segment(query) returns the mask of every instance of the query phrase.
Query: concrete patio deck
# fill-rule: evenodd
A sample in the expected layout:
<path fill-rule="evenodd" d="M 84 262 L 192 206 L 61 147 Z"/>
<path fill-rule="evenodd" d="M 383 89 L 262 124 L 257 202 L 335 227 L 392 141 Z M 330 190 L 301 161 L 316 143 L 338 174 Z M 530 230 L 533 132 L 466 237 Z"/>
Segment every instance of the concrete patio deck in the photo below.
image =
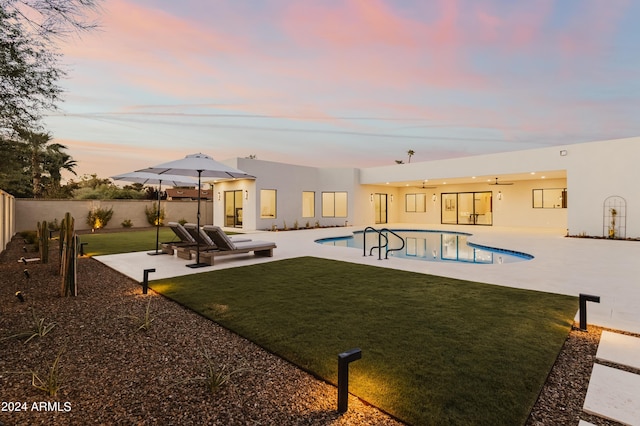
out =
<path fill-rule="evenodd" d="M 464 227 L 428 226 L 435 230 L 452 230 L 474 234 L 468 240 L 482 245 L 528 253 L 534 256 L 533 260 L 499 264 L 469 264 L 453 262 L 433 262 L 396 258 L 378 260 L 377 256 L 364 257 L 360 249 L 316 244 L 315 239 L 350 235 L 354 231 L 362 229 L 357 227 L 316 229 L 281 232 L 260 232 L 250 234 L 250 238 L 277 242 L 273 258 L 256 257 L 250 254 L 223 257 L 216 261 L 216 265 L 195 269 L 185 267 L 190 261 L 171 256 L 149 256 L 145 252 L 95 257 L 99 261 L 138 281 L 142 281 L 144 269 L 155 268 L 156 272 L 148 276 L 151 280 L 303 256 L 311 256 L 462 279 L 498 285 L 578 296 L 582 293 L 600 296 L 600 303 L 587 303 L 588 324 L 640 334 L 640 259 L 640 241 L 626 241 L 599 239 L 566 238 L 563 230 L 539 230 L 487 227 Z M 586 412 L 628 424 L 640 424 L 640 375 L 596 364 L 591 379 L 584 408 Z M 611 347 L 612 335 L 604 338 L 603 358 L 640 359 L 639 344 L 618 344 L 615 348 Z M 424 225 L 400 225 L 386 224 L 387 228 L 424 229 Z M 625 391 L 616 398 L 611 398 L 615 389 Z"/>
<path fill-rule="evenodd" d="M 376 256 L 364 257 L 358 249 L 317 244 L 315 239 L 350 235 L 357 227 L 315 229 L 280 232 L 258 232 L 249 234 L 250 238 L 277 242 L 277 247 L 272 258 L 261 258 L 249 254 L 221 257 L 213 267 L 194 269 L 185 267 L 190 261 L 168 256 L 149 256 L 144 252 L 95 257 L 101 262 L 138 281 L 142 281 L 144 269 L 155 268 L 156 272 L 150 275 L 150 280 L 277 260 L 302 256 L 312 256 L 469 280 L 499 285 L 578 296 L 582 293 L 600 296 L 600 303 L 587 303 L 588 323 L 609 328 L 640 333 L 640 282 L 640 241 L 620 241 L 564 237 L 563 231 L 555 230 L 542 231 L 508 228 L 430 226 L 429 229 L 462 231 L 474 234 L 468 240 L 483 245 L 519 251 L 533 255 L 535 259 L 520 262 L 488 265 L 450 262 L 433 262 L 394 258 L 379 261 Z M 387 224 L 388 228 L 424 229 L 424 225 L 397 225 Z"/>

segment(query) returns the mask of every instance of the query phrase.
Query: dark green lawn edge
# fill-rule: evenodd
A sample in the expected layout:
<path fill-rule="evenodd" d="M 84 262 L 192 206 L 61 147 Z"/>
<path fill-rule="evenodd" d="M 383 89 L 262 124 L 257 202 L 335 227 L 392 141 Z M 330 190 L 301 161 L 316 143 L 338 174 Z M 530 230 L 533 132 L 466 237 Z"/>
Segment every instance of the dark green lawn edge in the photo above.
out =
<path fill-rule="evenodd" d="M 319 373 L 313 369 L 318 367 L 306 368 L 302 362 L 294 356 L 287 355 L 287 350 L 283 350 L 276 344 L 266 342 L 273 347 L 271 348 L 261 343 L 261 339 L 255 336 L 251 337 L 253 333 L 242 330 L 242 326 L 231 326 L 220 320 L 210 313 L 199 312 L 205 317 L 221 325 L 226 328 L 233 330 L 237 334 L 242 336 L 248 340 L 253 342 L 291 363 L 297 367 L 304 370 L 326 382 L 335 383 L 331 380 L 328 380 L 323 374 L 330 376 L 326 371 Z M 553 353 L 553 357 L 544 356 L 544 365 L 540 365 L 535 371 L 540 371 L 545 375 L 535 375 L 535 379 L 536 393 L 530 393 L 530 400 L 526 402 L 526 416 L 523 412 L 523 416 L 526 418 L 531 410 L 539 394 L 540 390 L 554 363 L 570 330 L 573 316 L 567 314 L 562 322 L 562 329 L 560 335 L 556 335 L 557 345 L 554 345 L 553 350 L 549 353 Z M 568 296 L 554 295 L 547 293 L 534 292 L 525 290 L 511 289 L 516 295 L 528 297 L 534 297 L 538 298 L 547 295 L 544 297 L 551 297 L 555 299 L 564 297 L 566 300 L 570 300 L 572 306 L 576 305 L 576 299 Z M 464 283 L 468 283 L 472 285 L 470 288 L 475 288 L 479 285 L 486 289 L 495 289 L 500 287 L 494 286 L 489 286 L 485 284 L 464 282 L 462 281 L 441 277 L 430 276 L 419 274 L 408 273 L 413 275 L 413 277 L 418 276 L 422 279 L 430 278 L 437 281 L 439 280 L 450 281 L 458 285 L 464 285 Z M 356 266 L 352 266 L 355 264 L 347 264 L 344 262 L 321 260 L 316 261 L 325 262 L 321 264 L 325 270 L 327 265 L 337 266 L 344 265 L 353 265 L 349 267 L 357 269 L 363 267 L 362 265 Z M 195 309 L 187 303 L 182 303 L 175 298 L 169 296 L 172 300 L 176 300 L 182 305 L 190 309 L 195 311 Z M 405 271 L 394 271 L 393 275 L 407 276 Z M 531 339 L 541 333 L 524 334 L 524 336 Z M 160 280 L 152 283 L 152 287 L 155 284 L 169 281 L 167 280 Z M 373 271 L 380 272 L 374 267 L 364 267 L 374 269 L 365 269 L 368 271 Z M 453 353 L 445 356 L 455 356 L 459 355 L 454 349 Z M 524 324 L 528 327 L 536 327 L 538 324 Z M 244 267 L 251 269 L 233 268 L 245 271 L 253 270 L 249 267 Z M 498 290 L 493 290 L 489 292 L 494 295 Z M 373 404 L 381 408 L 385 411 L 390 412 L 377 404 Z M 211 277 L 217 276 L 218 278 L 225 275 L 211 275 Z M 372 402 L 367 398 L 360 396 L 364 400 Z M 328 369 L 333 370 L 333 364 Z M 466 366 L 463 368 L 472 368 L 472 366 Z M 517 320 L 518 323 L 524 323 L 523 321 Z M 348 347 L 341 347 L 342 351 Z M 259 287 L 252 289 L 258 291 Z M 576 312 L 571 308 L 572 314 Z M 286 262 L 278 265 L 286 265 Z M 552 325 L 551 321 L 548 325 Z M 326 370 L 326 366 L 322 367 Z M 316 259 L 314 258 L 306 258 L 309 259 Z M 552 332 L 557 334 L 557 331 Z M 336 350 L 335 354 L 339 353 Z"/>

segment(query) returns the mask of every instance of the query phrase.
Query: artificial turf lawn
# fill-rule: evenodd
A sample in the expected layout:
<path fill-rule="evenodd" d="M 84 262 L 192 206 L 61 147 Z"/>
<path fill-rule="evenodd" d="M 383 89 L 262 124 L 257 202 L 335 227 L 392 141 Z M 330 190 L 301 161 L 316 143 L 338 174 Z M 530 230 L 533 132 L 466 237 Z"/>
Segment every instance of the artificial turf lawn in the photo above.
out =
<path fill-rule="evenodd" d="M 136 252 L 148 250 L 155 251 L 156 241 L 156 230 L 155 229 L 125 231 L 121 232 L 107 233 L 99 233 L 80 235 L 80 241 L 88 243 L 84 248 L 85 254 L 91 256 Z M 180 241 L 175 234 L 170 228 L 161 227 L 159 230 L 159 243 L 165 242 Z M 230 235 L 236 234 L 233 232 L 226 232 Z"/>
<path fill-rule="evenodd" d="M 567 336 L 579 305 L 575 297 L 496 286 L 409 272 L 309 257 L 302 257 L 155 281 L 150 284 L 153 289 L 202 314 L 331 383 L 337 382 L 337 353 L 357 347 L 362 350 L 362 359 L 350 365 L 350 392 L 411 424 L 516 425 L 524 423 Z"/>
<path fill-rule="evenodd" d="M 147 229 L 147 230 L 110 233 L 99 233 L 80 235 L 80 241 L 89 244 L 83 248 L 86 255 L 93 256 L 142 251 L 148 250 L 155 251 L 156 239 L 156 229 Z M 178 239 L 172 230 L 168 228 L 161 227 L 159 231 L 159 242 L 178 241 Z"/>

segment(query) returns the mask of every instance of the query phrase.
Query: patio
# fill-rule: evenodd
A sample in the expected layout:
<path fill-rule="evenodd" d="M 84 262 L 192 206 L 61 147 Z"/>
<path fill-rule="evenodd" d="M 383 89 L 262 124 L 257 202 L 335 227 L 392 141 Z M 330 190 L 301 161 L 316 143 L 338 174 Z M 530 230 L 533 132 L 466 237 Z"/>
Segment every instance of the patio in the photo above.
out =
<path fill-rule="evenodd" d="M 273 241 L 278 245 L 273 258 L 264 258 L 247 255 L 228 256 L 217 261 L 215 266 L 202 268 L 195 271 L 184 266 L 191 261 L 167 256 L 149 256 L 144 252 L 96 257 L 99 261 L 138 281 L 142 281 L 144 269 L 155 268 L 156 272 L 149 275 L 150 280 L 220 269 L 301 256 L 312 256 L 391 268 L 513 287 L 578 296 L 582 293 L 600 296 L 600 303 L 589 303 L 587 308 L 589 324 L 636 333 L 640 333 L 640 313 L 637 308 L 640 297 L 640 286 L 635 282 L 640 273 L 640 265 L 634 260 L 640 258 L 640 242 L 628 241 L 573 238 L 564 238 L 564 230 L 533 230 L 522 228 L 476 227 L 470 228 L 458 227 L 454 230 L 473 233 L 469 240 L 483 245 L 525 252 L 536 257 L 532 260 L 513 263 L 487 265 L 418 261 L 392 258 L 378 261 L 377 256 L 363 256 L 361 251 L 356 249 L 323 245 L 313 242 L 320 238 L 350 235 L 358 227 L 314 229 L 280 232 L 256 232 L 254 239 Z M 400 225 L 386 224 L 390 228 L 419 228 L 422 226 L 406 224 Z M 432 226 L 428 229 L 445 230 L 455 229 L 445 226 Z"/>

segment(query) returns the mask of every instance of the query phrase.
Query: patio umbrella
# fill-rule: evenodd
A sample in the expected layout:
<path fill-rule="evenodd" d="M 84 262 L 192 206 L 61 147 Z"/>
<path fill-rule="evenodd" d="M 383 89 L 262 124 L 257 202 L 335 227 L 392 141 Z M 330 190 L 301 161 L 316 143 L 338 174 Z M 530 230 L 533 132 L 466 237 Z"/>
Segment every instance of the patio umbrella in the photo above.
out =
<path fill-rule="evenodd" d="M 256 178 L 242 171 L 223 164 L 216 161 L 211 157 L 201 153 L 188 155 L 182 159 L 169 162 L 138 171 L 143 172 L 157 173 L 161 175 L 168 174 L 173 174 L 173 175 L 198 177 L 198 195 L 197 222 L 198 230 L 200 227 L 200 211 L 201 189 L 201 177 L 208 177 L 222 179 L 254 179 Z M 196 263 L 187 265 L 188 267 L 195 268 L 209 265 L 200 262 L 200 248 L 198 244 L 196 247 Z"/>
<path fill-rule="evenodd" d="M 185 178 L 184 176 L 172 175 L 164 174 L 163 176 L 156 173 L 140 172 L 132 172 L 113 176 L 110 179 L 143 184 L 158 184 L 157 211 L 156 226 L 156 245 L 155 252 L 148 252 L 149 255 L 165 254 L 158 250 L 159 240 L 160 214 L 161 192 L 162 183 L 164 182 L 169 185 L 182 187 L 185 186 L 192 187 L 196 185 L 196 182 Z"/>

